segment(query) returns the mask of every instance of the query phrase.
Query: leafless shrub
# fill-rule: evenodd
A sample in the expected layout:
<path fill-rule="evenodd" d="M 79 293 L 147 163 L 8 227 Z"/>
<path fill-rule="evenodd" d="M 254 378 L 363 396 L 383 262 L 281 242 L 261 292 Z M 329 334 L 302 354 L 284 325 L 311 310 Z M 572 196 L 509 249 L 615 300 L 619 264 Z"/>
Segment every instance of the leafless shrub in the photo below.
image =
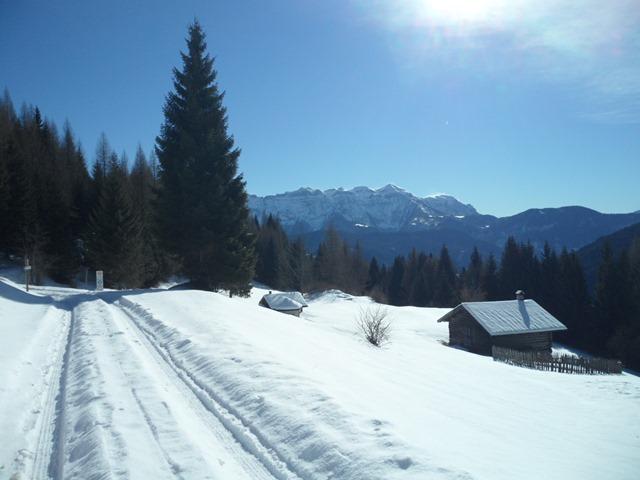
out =
<path fill-rule="evenodd" d="M 357 320 L 358 329 L 368 342 L 375 346 L 379 347 L 390 340 L 391 324 L 387 318 L 388 314 L 387 310 L 379 305 L 373 307 L 361 308 Z"/>

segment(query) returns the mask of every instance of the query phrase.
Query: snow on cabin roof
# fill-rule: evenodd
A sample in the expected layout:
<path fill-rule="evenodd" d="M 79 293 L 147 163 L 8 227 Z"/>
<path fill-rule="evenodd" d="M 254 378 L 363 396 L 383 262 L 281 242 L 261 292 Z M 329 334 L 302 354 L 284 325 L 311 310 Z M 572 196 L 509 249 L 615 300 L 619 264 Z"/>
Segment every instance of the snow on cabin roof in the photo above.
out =
<path fill-rule="evenodd" d="M 566 326 L 558 320 L 533 300 L 528 299 L 524 300 L 495 301 L 487 302 L 464 302 L 441 318 L 438 322 L 448 321 L 452 315 L 460 309 L 464 309 L 492 336 L 524 333 L 531 332 L 541 332 L 567 330 Z"/>
<path fill-rule="evenodd" d="M 282 293 L 273 293 L 264 295 L 263 298 L 267 304 L 271 309 L 280 311 L 295 310 L 308 306 L 303 296 L 300 292 L 284 292 Z"/>

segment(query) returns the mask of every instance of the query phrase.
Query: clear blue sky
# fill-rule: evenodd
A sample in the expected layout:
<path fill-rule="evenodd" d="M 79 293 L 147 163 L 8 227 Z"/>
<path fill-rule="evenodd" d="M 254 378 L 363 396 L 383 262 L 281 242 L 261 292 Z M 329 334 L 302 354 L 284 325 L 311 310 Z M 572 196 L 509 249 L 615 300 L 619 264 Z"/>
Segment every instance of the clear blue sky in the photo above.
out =
<path fill-rule="evenodd" d="M 138 142 L 149 152 L 161 125 L 163 99 L 171 87 L 171 70 L 179 61 L 188 23 L 197 16 L 207 34 L 210 53 L 216 57 L 220 88 L 225 90 L 231 130 L 242 150 L 240 165 L 250 193 L 271 194 L 303 187 L 325 188 L 394 183 L 420 196 L 443 191 L 475 206 L 480 212 L 506 216 L 528 208 L 581 204 L 606 212 L 629 212 L 640 208 L 640 0 L 561 0 L 415 0 L 125 1 L 0 1 L 0 88 L 7 87 L 17 107 L 23 102 L 33 103 L 60 126 L 68 118 L 91 163 L 99 133 L 104 131 L 114 148 L 132 155 Z"/>

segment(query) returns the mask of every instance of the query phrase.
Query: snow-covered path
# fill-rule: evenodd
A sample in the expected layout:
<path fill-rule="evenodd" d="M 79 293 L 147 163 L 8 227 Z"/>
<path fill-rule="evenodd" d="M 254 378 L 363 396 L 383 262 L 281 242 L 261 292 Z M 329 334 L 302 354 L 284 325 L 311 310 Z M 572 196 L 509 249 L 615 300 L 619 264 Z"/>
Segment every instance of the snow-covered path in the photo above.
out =
<path fill-rule="evenodd" d="M 255 439 L 253 444 L 241 444 L 237 438 L 242 427 L 231 428 L 220 421 L 221 413 L 218 406 L 162 357 L 117 300 L 120 295 L 107 293 L 100 297 L 67 289 L 40 288 L 38 294 L 50 294 L 53 306 L 47 307 L 57 313 L 61 328 L 45 371 L 47 380 L 36 398 L 43 411 L 34 410 L 31 442 L 18 452 L 19 462 L 14 462 L 14 472 L 1 464 L 0 477 L 13 473 L 12 478 L 55 479 L 117 478 L 146 479 L 292 479 L 297 478 Z M 240 435 L 241 442 L 251 434 Z"/>
<path fill-rule="evenodd" d="M 263 479 L 274 478 L 257 458 L 246 451 L 185 383 L 158 354 L 128 317 L 117 305 L 96 298 L 81 303 L 73 309 L 69 356 L 65 379 L 64 422 L 56 437 L 64 440 L 62 462 L 53 478 L 86 478 L 87 470 L 97 475 L 115 472 L 131 478 L 200 478 L 205 479 L 240 478 Z M 290 478 L 283 472 L 278 478 Z"/>

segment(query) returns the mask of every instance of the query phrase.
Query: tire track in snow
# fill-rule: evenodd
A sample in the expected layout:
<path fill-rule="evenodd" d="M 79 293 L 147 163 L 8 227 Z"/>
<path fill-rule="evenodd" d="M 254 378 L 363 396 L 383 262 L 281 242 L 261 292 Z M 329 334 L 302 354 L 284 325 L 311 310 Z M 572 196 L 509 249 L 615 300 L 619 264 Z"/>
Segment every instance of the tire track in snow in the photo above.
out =
<path fill-rule="evenodd" d="M 137 393 L 135 388 L 131 388 L 131 392 L 151 432 L 164 457 L 166 462 L 170 465 L 171 469 L 177 478 L 181 479 L 185 478 L 180 474 L 181 468 L 172 458 L 168 451 L 163 446 L 158 430 L 151 417 Z"/>
<path fill-rule="evenodd" d="M 71 314 L 65 311 L 62 317 L 65 324 L 59 339 L 59 344 L 55 352 L 55 357 L 48 373 L 48 386 L 45 395 L 41 413 L 38 419 L 38 435 L 34 454 L 31 478 L 37 480 L 50 478 L 50 466 L 56 453 L 56 435 L 58 423 L 58 409 L 59 405 L 58 398 L 60 394 L 62 381 L 65 369 L 66 356 L 69 345 Z"/>
<path fill-rule="evenodd" d="M 112 418 L 113 408 L 106 402 L 105 379 L 99 365 L 95 341 L 101 337 L 95 330 L 95 325 L 100 323 L 100 316 L 90 315 L 96 301 L 101 301 L 94 296 L 74 295 L 61 303 L 68 306 L 71 317 L 56 406 L 56 425 L 54 433 L 54 443 L 49 464 L 49 479 L 54 480 L 100 478 L 109 478 L 123 474 L 119 464 L 124 455 L 122 440 L 112 428 Z"/>
<path fill-rule="evenodd" d="M 274 476 L 259 458 L 251 454 L 245 449 L 193 391 L 178 374 L 161 356 L 124 310 L 118 306 L 112 306 L 110 318 L 117 332 L 124 333 L 118 337 L 126 342 L 131 355 L 139 359 L 146 373 L 155 378 L 156 386 L 164 383 L 164 394 L 169 394 L 165 401 L 145 388 L 131 372 L 124 372 L 130 379 L 131 385 L 137 385 L 133 393 L 137 406 L 165 460 L 176 476 L 181 475 L 187 478 L 191 478 L 180 463 L 180 454 L 175 455 L 176 435 L 187 435 L 180 442 L 186 445 L 191 444 L 210 460 L 216 456 L 213 451 L 207 450 L 206 445 L 212 445 L 221 450 L 217 457 L 218 465 L 223 472 L 228 471 L 222 478 L 249 478 L 253 480 L 273 480 Z M 166 421 L 167 413 L 182 425 L 177 429 Z M 153 407 L 153 403 L 164 405 L 162 415 Z M 188 421 L 197 431 L 185 428 Z M 234 476 L 230 477 L 228 472 L 230 468 L 235 470 Z M 296 477 L 286 476 L 281 478 L 291 480 Z M 211 469 L 215 474 L 218 469 Z"/>
<path fill-rule="evenodd" d="M 194 398 L 225 430 L 231 439 L 241 447 L 241 453 L 249 454 L 265 468 L 273 478 L 280 480 L 298 480 L 303 477 L 295 472 L 293 468 L 280 458 L 278 454 L 258 433 L 253 431 L 237 416 L 224 406 L 211 390 L 197 381 L 187 370 L 180 366 L 171 353 L 157 342 L 152 332 L 145 328 L 139 314 L 135 311 L 136 305 L 128 300 L 122 298 L 113 304 L 122 311 L 133 331 L 137 332 L 141 341 L 158 361 L 166 367 L 188 391 L 190 396 Z"/>

